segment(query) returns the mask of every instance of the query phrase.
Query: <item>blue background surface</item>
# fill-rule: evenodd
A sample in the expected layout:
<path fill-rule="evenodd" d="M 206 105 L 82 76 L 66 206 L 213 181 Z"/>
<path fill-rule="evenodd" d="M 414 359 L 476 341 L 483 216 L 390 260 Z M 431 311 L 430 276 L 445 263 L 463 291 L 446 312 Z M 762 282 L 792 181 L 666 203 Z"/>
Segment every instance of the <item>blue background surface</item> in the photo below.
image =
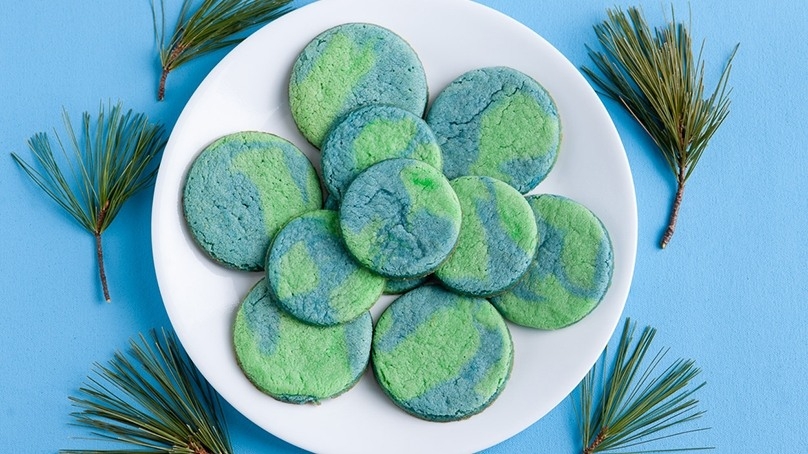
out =
<path fill-rule="evenodd" d="M 671 346 L 670 356 L 695 358 L 708 384 L 698 394 L 707 413 L 701 423 L 712 428 L 680 443 L 716 445 L 718 452 L 798 452 L 808 436 L 803 414 L 808 407 L 805 375 L 808 371 L 808 272 L 808 166 L 807 41 L 808 3 L 801 1 L 673 1 L 679 18 L 690 18 L 697 44 L 706 38 L 704 53 L 710 87 L 736 42 L 741 44 L 730 82 L 734 89 L 730 116 L 714 138 L 687 187 L 677 233 L 666 251 L 657 248 L 674 190 L 673 178 L 641 129 L 617 104 L 606 102 L 626 148 L 635 181 L 639 213 L 639 243 L 634 281 L 624 314 L 659 329 L 657 346 Z M 3 310 L 0 320 L 0 443 L 2 452 L 45 452 L 87 446 L 74 438 L 87 433 L 70 425 L 68 395 L 75 394 L 95 361 L 105 362 L 137 332 L 168 324 L 155 278 L 150 245 L 151 188 L 130 200 L 103 238 L 113 303 L 104 304 L 97 280 L 93 238 L 40 192 L 10 159 L 11 151 L 31 159 L 25 141 L 37 131 L 61 131 L 62 107 L 77 121 L 82 111 L 97 112 L 99 102 L 120 101 L 171 128 L 190 95 L 225 52 L 204 57 L 171 73 L 165 102 L 154 101 L 158 70 L 148 1 L 69 0 L 2 1 L 0 20 L 0 239 L 0 300 Z M 589 63 L 584 45 L 596 45 L 592 25 L 604 19 L 606 6 L 641 4 L 652 24 L 661 24 L 670 8 L 659 0 L 543 2 L 532 0 L 481 0 L 485 4 L 515 18 L 546 38 L 577 66 Z M 492 454 L 518 452 L 579 453 L 574 408 L 569 399 L 525 431 L 485 452 Z M 225 410 L 236 453 L 301 452 L 257 427 L 228 406 Z M 181 0 L 168 0 L 168 14 L 173 21 Z M 674 440 L 657 446 L 682 446 Z"/>

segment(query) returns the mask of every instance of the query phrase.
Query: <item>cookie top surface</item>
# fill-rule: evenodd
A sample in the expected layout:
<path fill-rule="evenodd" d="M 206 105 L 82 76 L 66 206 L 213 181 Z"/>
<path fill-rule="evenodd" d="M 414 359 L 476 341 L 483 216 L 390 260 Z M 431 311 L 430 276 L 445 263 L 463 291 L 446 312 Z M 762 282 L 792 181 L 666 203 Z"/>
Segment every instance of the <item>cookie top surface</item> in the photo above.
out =
<path fill-rule="evenodd" d="M 251 382 L 260 390 L 278 400 L 293 403 L 317 402 L 340 394 L 355 384 L 361 376 L 368 363 L 372 332 L 372 320 L 368 312 L 349 323 L 327 327 L 305 324 L 279 308 L 269 290 L 265 279 L 261 279 L 253 288 L 242 302 L 236 315 L 233 333 L 233 341 L 238 364 Z"/>
<path fill-rule="evenodd" d="M 185 219 L 191 234 L 198 246 L 217 262 L 232 268 L 244 270 L 263 270 L 266 253 L 271 240 L 282 225 L 292 218 L 307 211 L 320 208 L 322 203 L 322 195 L 317 174 L 308 158 L 294 145 L 282 138 L 264 132 L 238 132 L 218 139 L 205 148 L 196 158 L 187 173 L 182 200 Z"/>
<path fill-rule="evenodd" d="M 385 279 L 360 266 L 345 249 L 340 235 L 338 215 L 335 211 L 318 210 L 305 213 L 286 224 L 276 236 L 267 255 L 266 275 L 274 297 L 283 308 L 302 321 L 319 325 L 332 325 L 349 321 L 365 313 L 379 298 L 385 286 Z"/>
<path fill-rule="evenodd" d="M 437 139 L 424 121 L 416 115 L 398 107 L 383 105 L 371 105 L 351 112 L 336 124 L 327 137 L 322 148 L 322 163 L 324 184 L 332 195 L 340 199 L 349 185 L 357 175 L 372 165 L 387 159 L 396 158 L 409 158 L 424 161 L 439 170 L 443 169 L 441 151 L 437 144 Z"/>
<path fill-rule="evenodd" d="M 531 77 L 514 69 L 505 67 L 490 67 L 470 71 L 453 81 L 436 98 L 427 116 L 427 122 L 437 137 L 443 153 L 444 173 L 451 179 L 467 175 L 487 175 L 506 182 L 524 194 L 534 188 L 549 172 L 556 161 L 561 135 L 561 127 L 555 103 L 545 89 Z"/>
<path fill-rule="evenodd" d="M 342 234 L 348 250 L 362 265 L 388 278 L 410 278 L 424 276 L 439 266 L 452 252 L 460 231 L 461 213 L 460 204 L 448 180 L 435 168 L 420 161 L 403 158 L 385 160 L 372 166 L 358 176 L 351 184 L 345 194 L 340 208 L 340 222 Z"/>
<path fill-rule="evenodd" d="M 589 209 L 570 199 L 555 195 L 527 196 L 536 219 L 541 240 L 534 260 L 525 277 L 513 289 L 490 299 L 505 317 L 517 324 L 540 329 L 558 329 L 577 322 L 588 314 L 599 304 L 609 287 L 613 271 L 613 251 L 609 235 L 602 223 Z"/>
<path fill-rule="evenodd" d="M 524 196 L 507 184 L 493 178 L 481 176 L 459 177 L 451 182 L 460 202 L 463 215 L 460 233 L 456 249 L 450 258 L 436 270 L 435 276 L 448 287 L 461 293 L 479 296 L 490 296 L 513 286 L 526 272 L 534 257 L 537 243 L 537 228 L 531 208 Z"/>
<path fill-rule="evenodd" d="M 420 116 L 424 112 L 427 100 L 427 82 L 423 67 L 415 52 L 406 41 L 391 31 L 375 25 L 360 23 L 350 23 L 334 27 L 317 36 L 304 48 L 293 66 L 289 87 L 290 105 L 293 118 L 304 137 L 315 146 L 319 148 L 334 123 L 345 114 L 362 106 L 373 104 L 387 104 L 397 106 Z"/>
<path fill-rule="evenodd" d="M 374 332 L 372 350 L 372 366 L 378 382 L 391 399 L 404 410 L 420 418 L 433 421 L 452 421 L 466 418 L 483 410 L 499 395 L 509 376 L 513 361 L 513 347 L 509 331 L 502 317 L 486 299 L 458 295 L 436 286 L 425 286 L 412 291 L 396 299 L 380 317 Z"/>

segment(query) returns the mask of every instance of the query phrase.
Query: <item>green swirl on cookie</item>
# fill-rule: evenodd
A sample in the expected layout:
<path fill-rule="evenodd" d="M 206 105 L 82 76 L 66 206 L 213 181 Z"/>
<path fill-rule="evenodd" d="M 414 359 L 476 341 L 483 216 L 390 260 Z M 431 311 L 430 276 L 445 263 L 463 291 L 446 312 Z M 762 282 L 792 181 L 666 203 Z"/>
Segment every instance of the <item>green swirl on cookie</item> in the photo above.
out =
<path fill-rule="evenodd" d="M 369 104 L 389 104 L 405 109 L 420 116 L 425 108 L 427 97 L 426 77 L 420 61 L 410 46 L 401 37 L 386 29 L 372 24 L 350 23 L 337 26 L 320 34 L 305 47 L 293 66 L 289 87 L 290 105 L 293 118 L 302 134 L 315 146 L 320 148 L 328 132 L 341 117 L 351 111 Z"/>
<path fill-rule="evenodd" d="M 267 256 L 266 273 L 273 294 L 284 309 L 302 321 L 319 325 L 330 325 L 347 322 L 366 312 L 376 301 L 384 289 L 385 279 L 360 266 L 346 251 L 340 234 L 338 216 L 334 211 L 319 210 L 307 213 L 287 223 L 275 238 Z"/>
<path fill-rule="evenodd" d="M 435 270 L 452 252 L 460 231 L 461 210 L 458 199 L 446 178 L 434 167 L 417 160 L 399 158 L 387 160 L 372 166 L 355 179 L 346 192 L 340 208 L 340 224 L 343 237 L 348 250 L 362 265 L 383 276 L 396 279 L 421 277 Z"/>
<path fill-rule="evenodd" d="M 508 378 L 513 360 L 513 348 L 509 332 L 502 318 L 486 300 L 458 295 L 435 285 L 416 289 L 397 299 L 380 317 L 373 336 L 372 357 L 373 369 L 379 383 L 391 399 L 404 410 L 420 418 L 435 421 L 449 421 L 463 419 L 483 410 L 498 396 Z"/>
<path fill-rule="evenodd" d="M 367 365 L 371 340 L 372 322 L 369 312 L 349 323 L 326 327 L 310 325 L 300 321 L 280 309 L 269 291 L 266 280 L 262 279 L 256 284 L 243 301 L 236 315 L 233 333 L 233 342 L 238 363 L 248 378 L 258 389 L 276 399 L 292 403 L 316 402 L 338 395 L 352 387 L 359 379 Z"/>
<path fill-rule="evenodd" d="M 460 234 L 455 252 L 434 274 L 447 287 L 462 293 L 479 296 L 490 296 L 511 287 L 524 275 L 532 261 L 537 246 L 537 227 L 530 207 L 524 197 L 516 190 L 503 182 L 490 177 L 468 176 L 452 180 L 451 184 L 459 199 L 463 215 Z"/>
<path fill-rule="evenodd" d="M 526 277 L 511 290 L 491 299 L 492 303 L 512 322 L 529 327 L 549 330 L 565 327 L 582 319 L 600 303 L 609 287 L 613 271 L 613 251 L 611 241 L 607 231 L 595 214 L 582 205 L 565 197 L 554 195 L 540 195 L 527 198 L 535 216 L 541 241 Z"/>
<path fill-rule="evenodd" d="M 351 112 L 331 130 L 322 148 L 322 163 L 324 184 L 337 199 L 341 198 L 350 183 L 363 171 L 372 165 L 387 159 L 396 158 L 409 158 L 423 161 L 441 171 L 442 165 L 441 151 L 437 144 L 437 139 L 423 120 L 419 117 L 407 111 L 393 106 L 381 105 L 372 105 Z"/>
<path fill-rule="evenodd" d="M 545 89 L 528 75 L 509 67 L 490 67 L 470 71 L 457 78 L 439 94 L 429 111 L 427 121 L 437 137 L 444 155 L 444 173 L 451 179 L 468 175 L 488 176 L 504 181 L 524 194 L 534 188 L 549 172 L 555 163 L 560 143 L 561 128 L 556 105 Z"/>
<path fill-rule="evenodd" d="M 262 270 L 270 242 L 281 226 L 293 217 L 321 206 L 322 195 L 317 174 L 307 157 L 291 143 L 279 137 L 264 132 L 239 132 L 218 139 L 203 150 L 193 163 L 187 174 L 182 201 L 186 222 L 194 240 L 211 258 L 228 267 L 245 270 Z"/>

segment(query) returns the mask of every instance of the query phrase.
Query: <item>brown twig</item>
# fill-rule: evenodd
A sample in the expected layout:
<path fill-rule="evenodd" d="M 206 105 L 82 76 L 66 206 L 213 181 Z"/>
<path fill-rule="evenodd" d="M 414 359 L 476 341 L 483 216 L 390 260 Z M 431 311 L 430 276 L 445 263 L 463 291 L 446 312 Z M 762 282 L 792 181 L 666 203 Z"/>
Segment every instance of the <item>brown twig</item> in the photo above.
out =
<path fill-rule="evenodd" d="M 96 250 L 99 270 L 99 274 L 106 303 L 111 301 L 111 300 L 108 288 L 107 280 L 105 272 L 103 256 L 102 243 L 101 235 L 102 231 L 102 226 L 109 207 L 109 201 L 108 199 L 98 214 L 96 226 L 94 233 L 96 241 Z"/>
<path fill-rule="evenodd" d="M 202 446 L 195 441 L 196 440 L 191 439 L 189 442 L 188 448 L 192 451 L 193 454 L 212 454 Z"/>
<path fill-rule="evenodd" d="M 589 446 L 584 448 L 583 454 L 594 454 L 595 450 L 606 438 L 607 427 L 603 427 L 600 431 L 595 439 Z"/>
<path fill-rule="evenodd" d="M 170 71 L 167 67 L 163 67 L 159 83 L 157 99 L 161 102 L 164 98 L 165 92 L 165 86 L 167 77 Z"/>
<path fill-rule="evenodd" d="M 164 100 L 166 80 L 168 75 L 174 66 L 174 62 L 185 49 L 187 47 L 181 44 L 179 39 L 174 44 L 168 58 L 162 64 L 162 70 L 158 88 L 158 96 L 157 94 L 158 101 Z"/>
<path fill-rule="evenodd" d="M 672 205 L 668 224 L 660 243 L 660 248 L 665 249 L 672 237 L 674 233 L 678 217 L 680 207 L 683 196 L 686 180 L 686 166 L 680 165 L 678 174 L 677 175 L 677 190 Z"/>

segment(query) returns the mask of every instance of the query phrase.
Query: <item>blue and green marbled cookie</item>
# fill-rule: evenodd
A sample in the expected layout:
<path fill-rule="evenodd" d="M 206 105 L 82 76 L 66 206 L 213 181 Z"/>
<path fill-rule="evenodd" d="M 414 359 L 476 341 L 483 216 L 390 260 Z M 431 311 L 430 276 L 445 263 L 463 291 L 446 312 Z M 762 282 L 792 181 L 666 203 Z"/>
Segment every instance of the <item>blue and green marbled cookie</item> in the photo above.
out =
<path fill-rule="evenodd" d="M 542 329 L 557 329 L 573 324 L 587 315 L 599 304 L 609 287 L 613 271 L 613 249 L 608 232 L 598 218 L 586 207 L 565 197 L 554 195 L 527 196 L 535 216 L 541 240 L 534 260 L 525 278 L 512 289 L 490 300 L 508 320 L 521 325 Z"/>
<path fill-rule="evenodd" d="M 319 149 L 327 134 L 337 120 L 349 112 L 363 106 L 373 104 L 389 104 L 405 109 L 419 116 L 424 112 L 428 95 L 426 77 L 423 67 L 415 52 L 406 41 L 389 30 L 375 25 L 362 23 L 348 23 L 331 28 L 314 38 L 303 50 L 294 64 L 289 85 L 290 106 L 293 118 L 304 137 Z"/>
<path fill-rule="evenodd" d="M 453 250 L 460 231 L 461 209 L 458 199 L 448 180 L 435 168 L 421 161 L 404 158 L 396 158 L 383 161 L 372 166 L 358 176 L 350 185 L 343 198 L 340 211 L 340 222 L 342 234 L 348 250 L 362 265 L 383 276 L 396 279 L 420 277 L 430 273 L 443 263 Z"/>
<path fill-rule="evenodd" d="M 229 267 L 244 270 L 261 270 L 271 240 L 282 225 L 292 218 L 307 211 L 320 208 L 322 203 L 322 195 L 317 174 L 311 163 L 301 151 L 285 139 L 264 132 L 238 132 L 218 139 L 204 149 L 194 161 L 186 176 L 182 201 L 185 219 L 190 232 L 196 243 L 214 260 Z"/>
<path fill-rule="evenodd" d="M 385 105 L 370 105 L 351 112 L 336 124 L 327 137 L 322 149 L 323 182 L 333 196 L 340 200 L 349 185 L 357 175 L 375 163 L 392 158 L 409 158 L 421 160 L 440 170 L 442 169 L 441 151 L 437 144 L 437 139 L 424 121 L 418 116 L 401 108 Z"/>
<path fill-rule="evenodd" d="M 298 404 L 316 402 L 338 395 L 348 390 L 359 380 L 368 363 L 372 333 L 372 319 L 368 312 L 351 322 L 328 327 L 311 325 L 301 322 L 281 309 L 271 295 L 265 279 L 261 279 L 248 294 L 237 311 L 233 333 L 234 348 L 238 364 L 251 382 L 260 390 L 278 400 Z"/>
<path fill-rule="evenodd" d="M 507 184 L 494 178 L 483 176 L 466 176 L 450 181 L 458 197 L 463 214 L 460 234 L 455 252 L 434 274 L 446 286 L 461 293 L 478 296 L 489 296 L 500 292 L 512 286 L 525 274 L 533 259 L 537 244 L 537 227 L 530 207 L 524 196 Z"/>
<path fill-rule="evenodd" d="M 381 295 L 385 285 L 385 278 L 371 272 L 357 263 L 345 249 L 340 233 L 338 215 L 336 211 L 318 210 L 305 213 L 286 224 L 276 236 L 267 254 L 266 275 L 273 295 L 283 308 L 302 321 L 318 325 L 332 325 L 349 321 L 367 312 Z"/>
<path fill-rule="evenodd" d="M 439 140 L 439 144 L 443 152 L 444 172 L 449 179 L 467 175 L 487 175 L 506 182 L 524 194 L 534 188 L 549 172 L 555 163 L 561 138 L 561 127 L 555 103 L 545 89 L 528 75 L 508 67 L 490 67 L 469 71 L 455 80 L 440 93 L 430 108 L 427 121 Z"/>
<path fill-rule="evenodd" d="M 436 286 L 424 286 L 397 298 L 383 313 L 374 330 L 372 349 L 372 367 L 379 384 L 391 399 L 404 410 L 420 418 L 432 421 L 452 421 L 466 418 L 479 412 L 491 404 L 504 388 L 511 371 L 513 360 L 513 346 L 510 333 L 502 317 L 486 299 L 458 295 Z"/>

